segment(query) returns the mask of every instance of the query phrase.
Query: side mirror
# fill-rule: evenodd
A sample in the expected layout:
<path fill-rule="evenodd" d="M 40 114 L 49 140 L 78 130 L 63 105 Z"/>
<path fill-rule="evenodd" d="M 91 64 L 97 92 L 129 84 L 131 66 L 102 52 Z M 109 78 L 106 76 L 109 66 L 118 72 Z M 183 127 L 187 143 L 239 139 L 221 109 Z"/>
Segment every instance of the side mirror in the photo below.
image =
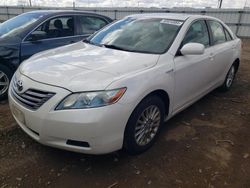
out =
<path fill-rule="evenodd" d="M 203 44 L 197 43 L 188 43 L 186 44 L 182 47 L 180 51 L 182 55 L 199 55 L 204 54 L 205 46 Z"/>
<path fill-rule="evenodd" d="M 32 33 L 31 34 L 29 38 L 30 38 L 30 41 L 36 41 L 46 38 L 46 32 L 42 31 L 35 31 Z"/>

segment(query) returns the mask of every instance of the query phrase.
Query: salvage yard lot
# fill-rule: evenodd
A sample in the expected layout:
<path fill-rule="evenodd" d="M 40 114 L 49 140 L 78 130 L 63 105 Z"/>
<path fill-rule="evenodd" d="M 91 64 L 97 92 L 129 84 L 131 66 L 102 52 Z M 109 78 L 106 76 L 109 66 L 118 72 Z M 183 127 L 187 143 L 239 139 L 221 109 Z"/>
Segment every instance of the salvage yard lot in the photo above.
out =
<path fill-rule="evenodd" d="M 9 187 L 71 187 L 75 186 L 90 187 L 190 187 L 250 187 L 250 94 L 250 40 L 243 40 L 243 54 L 240 69 L 231 91 L 224 93 L 214 91 L 196 103 L 167 122 L 157 142 L 150 150 L 138 156 L 129 156 L 122 152 L 118 152 L 107 155 L 97 156 L 86 155 L 63 151 L 43 146 L 35 142 L 17 127 L 11 115 L 6 101 L 0 104 L 0 188 Z"/>

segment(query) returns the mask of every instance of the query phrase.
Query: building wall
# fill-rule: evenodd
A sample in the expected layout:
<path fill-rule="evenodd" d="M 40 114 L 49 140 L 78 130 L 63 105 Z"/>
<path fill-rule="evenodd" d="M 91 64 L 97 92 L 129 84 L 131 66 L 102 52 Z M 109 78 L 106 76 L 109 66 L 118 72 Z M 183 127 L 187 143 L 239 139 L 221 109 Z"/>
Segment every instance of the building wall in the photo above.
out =
<path fill-rule="evenodd" d="M 246 9 L 214 9 L 208 8 L 204 9 L 182 8 L 161 9 L 157 8 L 131 8 L 133 7 L 127 8 L 112 8 L 104 7 L 106 8 L 92 7 L 78 7 L 74 10 L 81 10 L 94 12 L 108 16 L 113 19 L 120 19 L 126 16 L 131 14 L 144 13 L 174 13 L 199 14 L 213 16 L 218 18 L 224 21 L 232 30 L 237 36 L 242 37 L 250 37 L 250 10 Z M 0 6 L 0 20 L 1 22 L 25 12 L 36 10 L 49 9 L 59 9 L 56 7 L 26 7 L 10 6 L 8 7 L 4 6 Z M 62 9 L 74 9 L 71 7 L 66 8 L 59 8 Z"/>

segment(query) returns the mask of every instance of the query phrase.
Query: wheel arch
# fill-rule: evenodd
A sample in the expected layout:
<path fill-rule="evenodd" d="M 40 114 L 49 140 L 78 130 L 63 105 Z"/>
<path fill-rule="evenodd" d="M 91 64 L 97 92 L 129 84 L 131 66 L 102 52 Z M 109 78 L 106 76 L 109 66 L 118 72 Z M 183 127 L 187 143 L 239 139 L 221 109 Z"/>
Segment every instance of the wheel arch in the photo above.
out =
<path fill-rule="evenodd" d="M 16 71 L 17 67 L 18 66 L 12 65 L 14 64 L 4 59 L 0 58 L 0 64 L 8 68 L 14 73 Z"/>
<path fill-rule="evenodd" d="M 240 59 L 238 58 L 232 63 L 235 64 L 236 68 L 236 73 L 238 71 L 240 63 Z"/>
<path fill-rule="evenodd" d="M 149 97 L 153 96 L 157 96 L 163 101 L 165 109 L 165 116 L 164 120 L 168 115 L 170 110 L 170 101 L 169 94 L 163 89 L 156 89 L 152 91 L 147 94 L 140 99 L 140 103 L 139 101 L 135 106 L 133 110 L 128 118 L 128 120 L 125 127 L 123 135 L 123 144 L 122 148 L 126 147 L 125 137 L 126 137 L 128 125 L 129 120 L 134 112 L 138 105 L 140 105 L 142 101 Z"/>
<path fill-rule="evenodd" d="M 170 97 L 168 93 L 169 92 L 167 92 L 163 89 L 156 89 L 154 90 L 153 90 L 147 93 L 146 95 L 142 96 L 140 100 L 137 101 L 139 101 L 135 106 L 128 119 L 130 118 L 130 117 L 133 113 L 136 108 L 142 101 L 148 97 L 153 96 L 157 96 L 163 101 L 165 109 L 165 116 L 166 118 L 169 114 L 170 110 Z"/>
<path fill-rule="evenodd" d="M 159 89 L 152 91 L 152 92 L 145 96 L 142 100 L 143 100 L 148 97 L 151 96 L 158 96 L 163 101 L 165 109 L 165 116 L 167 117 L 169 113 L 170 100 L 169 95 L 165 90 L 161 89 Z"/>

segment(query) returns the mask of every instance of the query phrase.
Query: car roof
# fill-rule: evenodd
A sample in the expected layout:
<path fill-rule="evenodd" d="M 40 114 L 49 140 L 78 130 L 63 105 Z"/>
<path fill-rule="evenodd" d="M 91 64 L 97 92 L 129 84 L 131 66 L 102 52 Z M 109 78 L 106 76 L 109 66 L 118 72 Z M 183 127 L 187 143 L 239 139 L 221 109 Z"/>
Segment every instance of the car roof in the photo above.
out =
<path fill-rule="evenodd" d="M 96 15 L 101 16 L 110 20 L 112 20 L 112 19 L 106 16 L 92 12 L 87 11 L 75 10 L 56 10 L 50 9 L 52 10 L 36 10 L 28 12 L 25 13 L 38 13 L 46 15 L 50 15 L 65 14 L 85 14 Z"/>
<path fill-rule="evenodd" d="M 36 10 L 28 12 L 30 13 L 46 13 L 50 14 L 57 13 L 89 13 L 94 14 L 96 13 L 86 11 L 76 10 L 56 10 L 52 9 L 50 10 Z"/>
<path fill-rule="evenodd" d="M 127 16 L 127 17 L 138 18 L 158 18 L 171 19 L 183 21 L 187 20 L 189 18 L 195 19 L 200 18 L 205 18 L 214 19 L 213 17 L 202 15 L 187 14 L 179 13 L 147 13 L 143 14 L 135 14 Z"/>

